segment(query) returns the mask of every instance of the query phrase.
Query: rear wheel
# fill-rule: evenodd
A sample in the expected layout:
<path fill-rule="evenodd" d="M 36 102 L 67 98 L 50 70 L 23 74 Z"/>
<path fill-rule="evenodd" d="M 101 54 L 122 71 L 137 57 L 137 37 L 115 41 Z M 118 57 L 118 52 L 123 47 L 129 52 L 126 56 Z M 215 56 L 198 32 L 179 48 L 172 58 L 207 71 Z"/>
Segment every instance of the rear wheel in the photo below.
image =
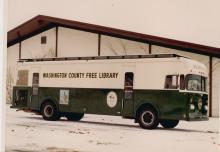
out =
<path fill-rule="evenodd" d="M 165 128 L 173 128 L 177 126 L 179 122 L 179 120 L 168 120 L 162 119 L 161 121 L 160 119 L 160 124 Z"/>
<path fill-rule="evenodd" d="M 159 123 L 157 113 L 154 109 L 150 108 L 144 108 L 144 109 L 140 111 L 137 117 L 138 122 L 140 126 L 141 127 L 145 129 L 153 129 L 157 128 L 157 127 Z"/>
<path fill-rule="evenodd" d="M 51 102 L 46 102 L 42 105 L 41 112 L 42 116 L 44 120 L 55 121 L 55 120 L 59 120 L 60 118 L 61 117 L 57 111 L 57 109 L 55 105 Z"/>
<path fill-rule="evenodd" d="M 84 115 L 84 113 L 68 113 L 70 114 L 66 114 L 66 118 L 71 121 L 78 121 L 82 119 Z"/>

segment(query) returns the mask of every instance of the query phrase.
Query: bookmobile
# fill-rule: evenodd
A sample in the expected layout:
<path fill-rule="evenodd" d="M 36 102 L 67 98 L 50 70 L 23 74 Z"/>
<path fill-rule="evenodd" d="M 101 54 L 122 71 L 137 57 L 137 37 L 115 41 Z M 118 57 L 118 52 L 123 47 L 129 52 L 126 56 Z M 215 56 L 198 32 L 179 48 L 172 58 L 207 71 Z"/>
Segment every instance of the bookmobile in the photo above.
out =
<path fill-rule="evenodd" d="M 121 116 L 124 118 L 134 119 L 143 129 L 153 129 L 157 127 L 159 123 L 165 128 L 173 128 L 178 125 L 180 120 L 193 121 L 197 121 L 208 120 L 207 112 L 208 108 L 207 79 L 207 70 L 205 65 L 191 59 L 174 54 L 157 54 L 153 55 L 139 55 L 117 56 L 81 57 L 55 58 L 33 59 L 23 59 L 18 62 L 18 72 L 16 86 L 13 87 L 13 99 L 11 108 L 21 109 L 25 111 L 29 111 L 41 114 L 44 120 L 58 120 L 62 117 L 66 117 L 70 121 L 78 121 L 83 118 L 84 114 L 95 114 Z"/>

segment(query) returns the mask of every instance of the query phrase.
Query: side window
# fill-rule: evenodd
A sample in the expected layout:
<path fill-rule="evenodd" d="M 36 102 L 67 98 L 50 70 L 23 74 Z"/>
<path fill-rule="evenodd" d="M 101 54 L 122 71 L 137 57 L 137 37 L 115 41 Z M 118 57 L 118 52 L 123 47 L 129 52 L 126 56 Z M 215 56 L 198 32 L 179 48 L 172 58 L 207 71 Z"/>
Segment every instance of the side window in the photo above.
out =
<path fill-rule="evenodd" d="M 32 84 L 35 85 L 39 85 L 39 73 L 33 73 L 33 80 Z"/>
<path fill-rule="evenodd" d="M 19 69 L 18 74 L 16 85 L 18 85 L 27 86 L 28 84 L 28 70 L 20 70 Z"/>
<path fill-rule="evenodd" d="M 167 75 L 165 81 L 165 88 L 168 89 L 177 89 L 178 87 L 178 75 Z"/>
<path fill-rule="evenodd" d="M 127 99 L 132 99 L 133 97 L 133 82 L 134 74 L 130 72 L 126 72 L 128 73 L 125 73 L 125 77 L 124 90 L 124 98 Z"/>
<path fill-rule="evenodd" d="M 133 73 L 129 72 L 125 73 L 125 89 L 133 89 Z"/>
<path fill-rule="evenodd" d="M 33 89 L 32 94 L 34 95 L 38 95 L 39 79 L 39 73 L 33 73 L 33 77 L 32 84 Z"/>

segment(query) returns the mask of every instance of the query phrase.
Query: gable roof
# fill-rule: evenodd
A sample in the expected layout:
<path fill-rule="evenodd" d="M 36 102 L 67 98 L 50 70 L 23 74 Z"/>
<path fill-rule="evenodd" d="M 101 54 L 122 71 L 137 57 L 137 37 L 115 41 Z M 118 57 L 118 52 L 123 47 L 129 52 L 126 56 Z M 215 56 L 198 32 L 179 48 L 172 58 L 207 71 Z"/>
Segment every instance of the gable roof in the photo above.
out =
<path fill-rule="evenodd" d="M 169 48 L 176 49 L 184 51 L 207 55 L 218 57 L 220 57 L 220 48 L 212 47 L 193 43 L 176 40 L 161 37 L 139 33 L 113 28 L 97 25 L 86 23 L 70 20 L 58 18 L 47 16 L 42 15 L 38 15 L 8 32 L 7 43 L 8 47 L 13 45 L 19 42 L 29 38 L 42 32 L 57 26 L 68 27 L 66 28 L 76 29 L 84 31 L 96 33 L 115 37 L 122 38 L 135 41 L 142 42 Z"/>

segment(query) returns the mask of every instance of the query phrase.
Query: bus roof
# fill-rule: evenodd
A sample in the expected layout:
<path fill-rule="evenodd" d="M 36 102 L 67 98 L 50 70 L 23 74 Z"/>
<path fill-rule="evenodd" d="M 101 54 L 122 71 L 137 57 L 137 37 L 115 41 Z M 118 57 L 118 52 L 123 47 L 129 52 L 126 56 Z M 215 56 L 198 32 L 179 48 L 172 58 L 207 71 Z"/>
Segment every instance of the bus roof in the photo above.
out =
<path fill-rule="evenodd" d="M 75 60 L 95 60 L 112 59 L 132 59 L 149 58 L 168 58 L 181 57 L 186 58 L 188 57 L 181 56 L 177 54 L 151 54 L 149 55 L 131 55 L 115 56 L 98 56 L 82 57 L 66 57 L 50 58 L 43 58 L 27 59 L 20 59 L 19 62 L 31 62 L 48 61 L 58 61 Z"/>

